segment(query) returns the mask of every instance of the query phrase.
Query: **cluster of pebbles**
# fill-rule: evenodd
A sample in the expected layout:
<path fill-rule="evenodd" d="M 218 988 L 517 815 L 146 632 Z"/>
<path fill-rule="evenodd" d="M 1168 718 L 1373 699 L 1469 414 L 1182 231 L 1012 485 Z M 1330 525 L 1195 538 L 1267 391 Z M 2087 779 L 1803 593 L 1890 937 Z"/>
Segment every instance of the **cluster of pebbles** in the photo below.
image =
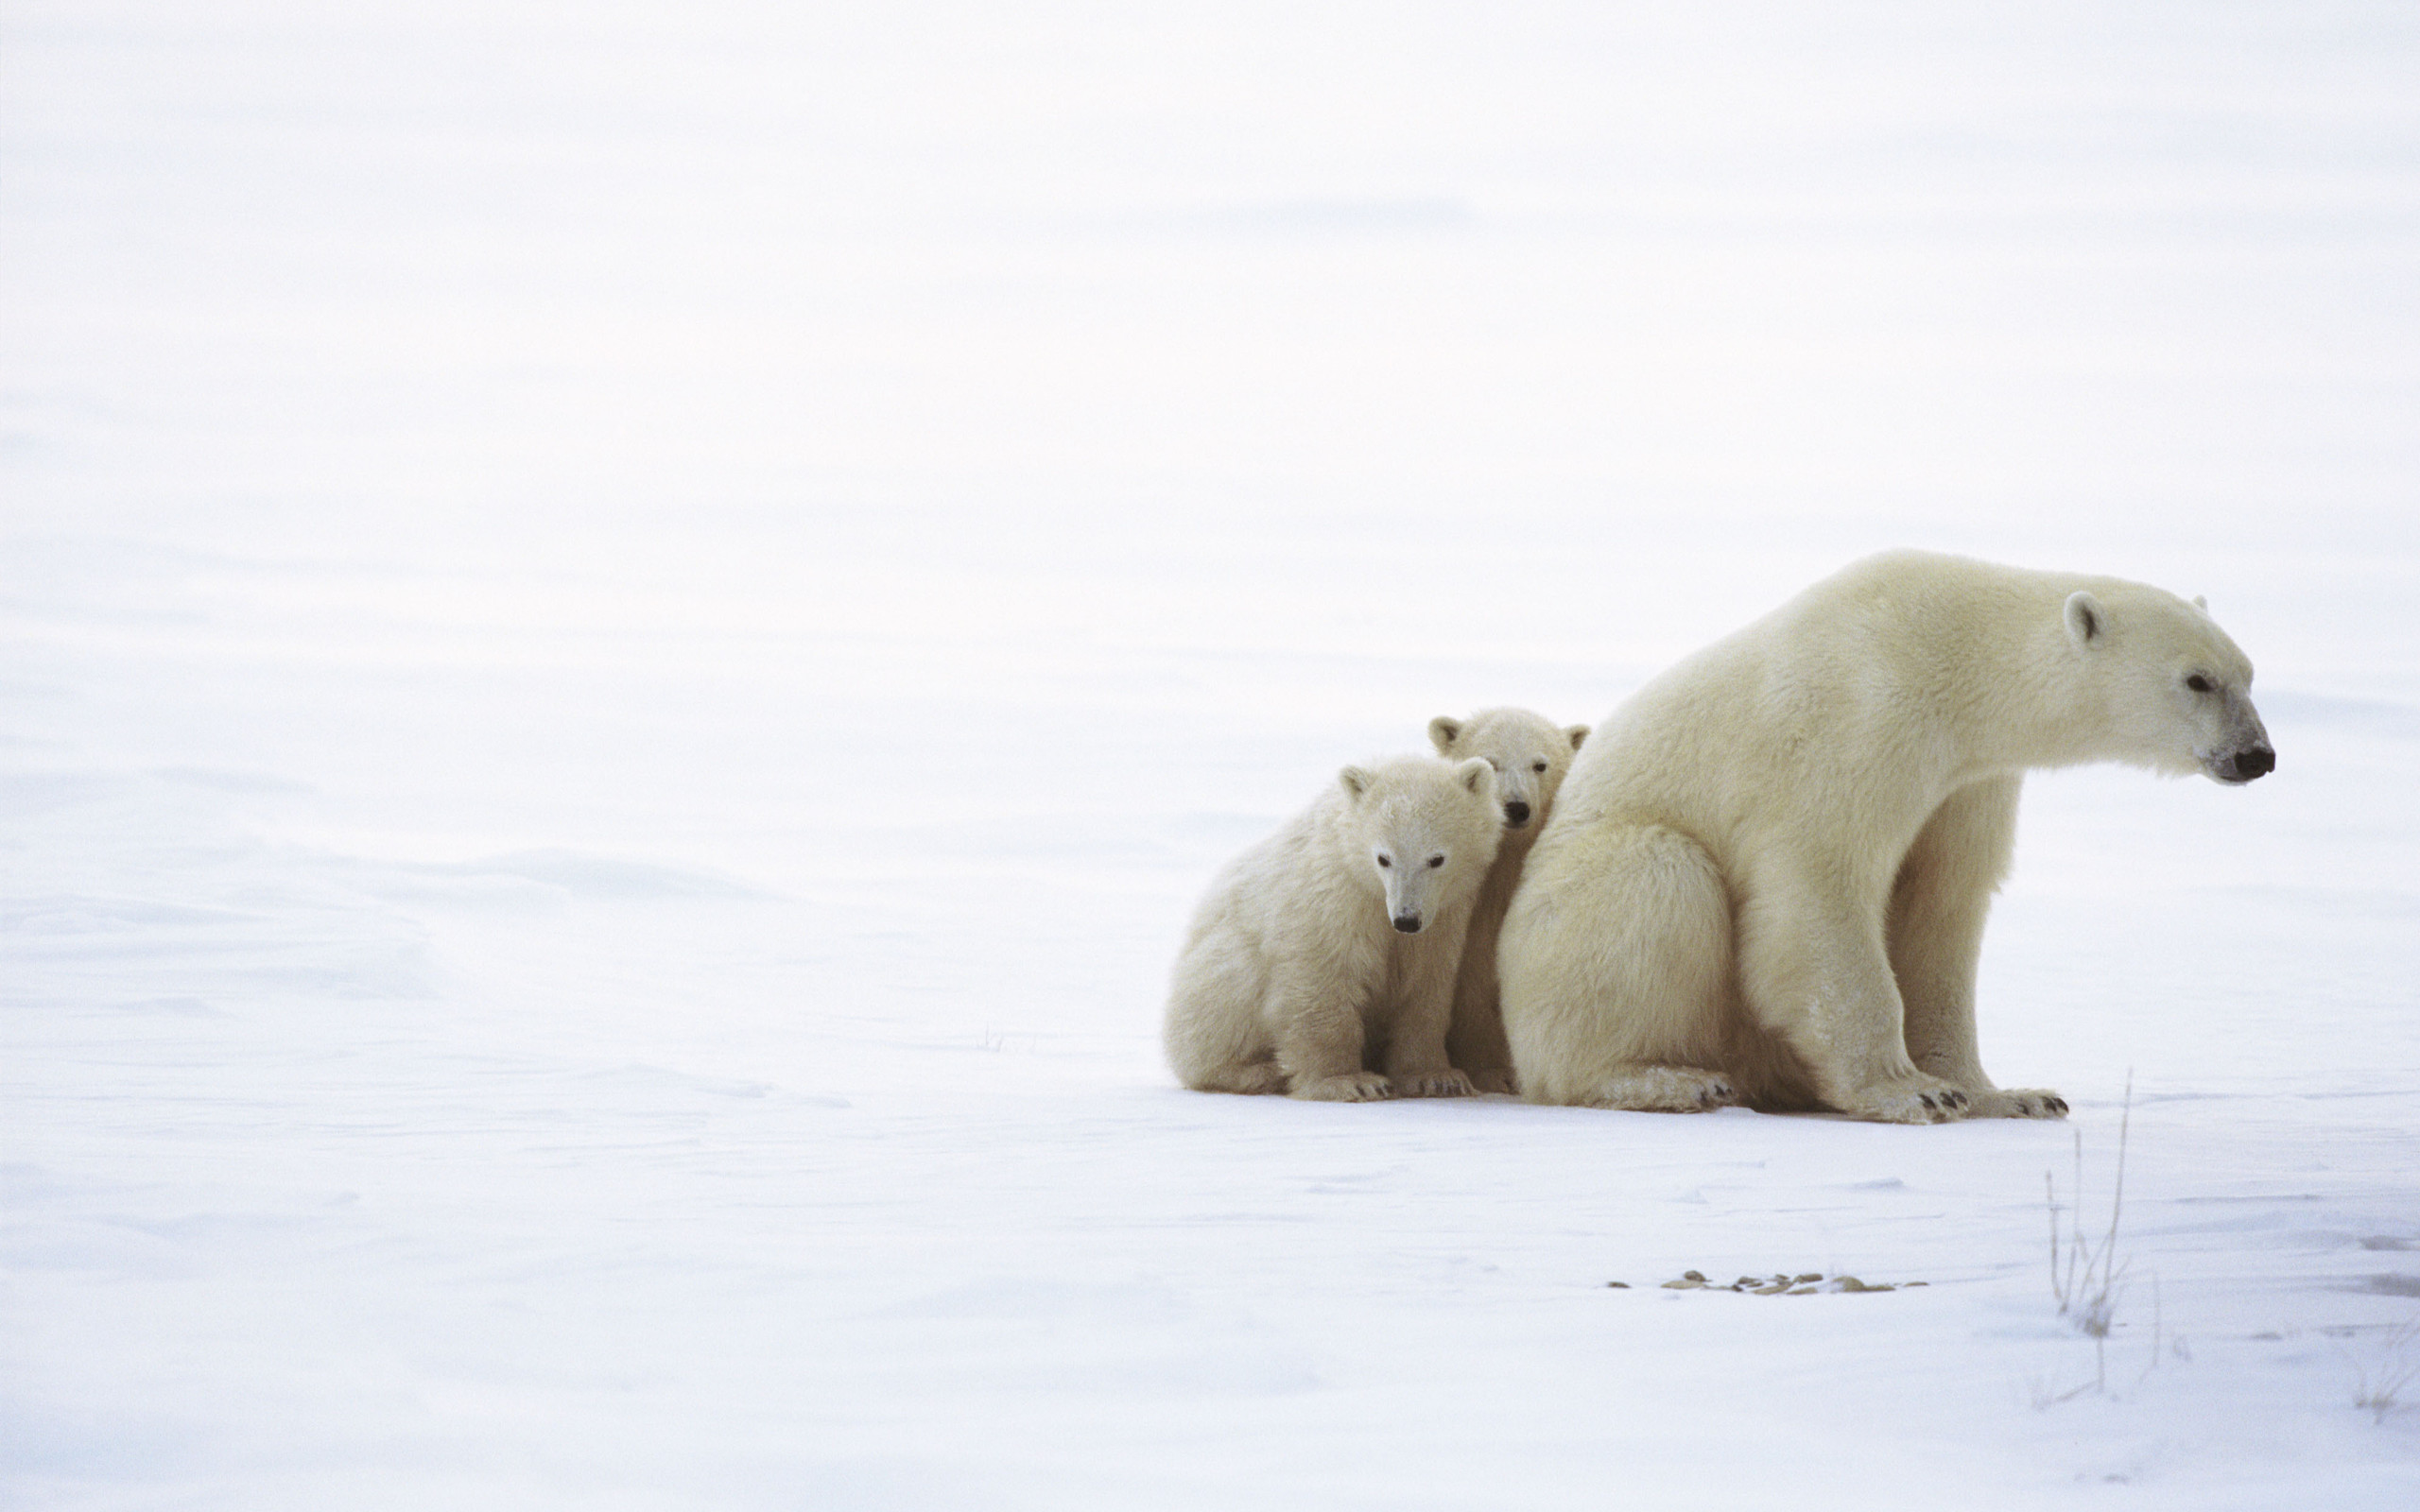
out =
<path fill-rule="evenodd" d="M 1827 1278 L 1820 1273 L 1776 1273 L 1771 1276 L 1743 1276 L 1729 1284 L 1713 1281 L 1698 1270 L 1687 1270 L 1680 1278 L 1661 1283 L 1662 1289 L 1685 1290 L 1704 1289 L 1758 1295 L 1808 1295 L 1818 1293 L 1856 1293 L 1883 1292 L 1927 1286 L 1927 1282 L 1869 1283 L 1854 1276 L 1844 1275 Z M 1607 1283 L 1610 1288 L 1628 1289 L 1628 1282 L 1613 1281 Z"/>

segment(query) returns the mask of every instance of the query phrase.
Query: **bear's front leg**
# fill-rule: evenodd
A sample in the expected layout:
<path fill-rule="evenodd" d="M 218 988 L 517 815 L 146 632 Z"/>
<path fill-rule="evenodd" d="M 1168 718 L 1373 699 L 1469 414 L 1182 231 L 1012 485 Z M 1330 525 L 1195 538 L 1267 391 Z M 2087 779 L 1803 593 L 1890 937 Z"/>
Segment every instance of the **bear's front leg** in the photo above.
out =
<path fill-rule="evenodd" d="M 1839 867 L 1759 879 L 1744 899 L 1738 917 L 1740 986 L 1750 1012 L 1760 1026 L 1787 1043 L 1804 1065 L 1824 1105 L 1854 1116 L 1882 1122 L 1936 1123 L 1968 1117 L 1974 1108 L 1969 1093 L 1953 1081 L 1920 1069 L 1908 1054 L 1903 1033 L 1903 1005 L 1884 947 L 1882 887 L 1844 887 Z"/>
<path fill-rule="evenodd" d="M 1449 1062 L 1446 1045 L 1465 919 L 1440 919 L 1420 935 L 1393 942 L 1401 963 L 1401 984 L 1386 1037 L 1386 1070 L 1398 1096 L 1461 1096 L 1475 1093 L 1471 1078 Z"/>
<path fill-rule="evenodd" d="M 1904 1005 L 1904 1035 L 1910 1057 L 1919 1069 L 1952 1082 L 1969 1093 L 1969 1117 L 2064 1118 L 2067 1105 L 2056 1093 L 2043 1090 L 2003 1091 L 1996 1087 L 1979 1063 L 1975 1006 L 1977 971 L 1990 900 L 2007 871 L 2014 846 L 2021 778 L 2009 776 L 1979 781 L 1952 793 L 1930 816 L 1901 864 L 1893 886 L 1887 930 L 1891 964 Z"/>
<path fill-rule="evenodd" d="M 1286 1073 L 1292 1097 L 1308 1100 L 1345 1101 L 1383 1100 L 1395 1094 L 1388 1076 L 1362 1069 L 1364 1032 L 1360 1010 L 1362 992 L 1336 973 L 1299 963 L 1283 963 L 1272 970 L 1267 1011 L 1278 1066 Z"/>

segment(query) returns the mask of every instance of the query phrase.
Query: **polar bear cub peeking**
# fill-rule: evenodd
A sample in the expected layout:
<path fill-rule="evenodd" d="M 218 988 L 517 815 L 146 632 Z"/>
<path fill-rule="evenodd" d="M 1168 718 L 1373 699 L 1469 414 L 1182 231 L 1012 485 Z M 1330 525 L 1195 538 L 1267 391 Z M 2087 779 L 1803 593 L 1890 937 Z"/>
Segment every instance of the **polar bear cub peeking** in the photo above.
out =
<path fill-rule="evenodd" d="M 1528 851 L 1542 830 L 1556 793 L 1589 729 L 1585 725 L 1557 727 L 1541 715 L 1516 707 L 1482 710 L 1463 719 L 1441 715 L 1429 722 L 1428 734 L 1438 753 L 1450 759 L 1483 758 L 1496 771 L 1498 802 L 1503 820 L 1502 842 L 1473 911 L 1460 967 L 1447 1041 L 1448 1059 L 1482 1092 L 1514 1092 L 1517 1084 L 1500 1014 L 1496 964 L 1496 940 Z"/>
<path fill-rule="evenodd" d="M 1766 1108 L 1827 1108 L 1868 1119 L 1917 1123 L 1981 1116 L 2061 1117 L 2066 1106 L 2054 1092 L 1997 1089 L 1978 1058 L 1973 994 L 1988 902 L 2008 869 L 2024 771 L 2107 760 L 2239 785 L 2273 770 L 2275 756 L 2249 695 L 2253 665 L 2199 604 L 2126 580 L 2005 568 L 1955 558 L 1902 551 L 1860 561 L 1656 678 L 1599 727 L 1576 758 L 1548 825 L 1530 853 L 1498 945 L 1504 1020 L 1522 1091 L 1537 1102 L 1684 1111 L 1740 1102 Z"/>
<path fill-rule="evenodd" d="M 1229 864 L 1215 879 L 1199 907 L 1177 962 L 1164 1029 L 1167 1055 L 1181 1081 L 1194 1090 L 1346 1101 L 1470 1093 L 1471 1083 L 1448 1062 L 1445 1041 L 1459 961 L 1472 908 L 1500 842 L 1496 778 L 1486 761 L 1411 756 L 1344 768 L 1318 800 L 1279 831 Z"/>

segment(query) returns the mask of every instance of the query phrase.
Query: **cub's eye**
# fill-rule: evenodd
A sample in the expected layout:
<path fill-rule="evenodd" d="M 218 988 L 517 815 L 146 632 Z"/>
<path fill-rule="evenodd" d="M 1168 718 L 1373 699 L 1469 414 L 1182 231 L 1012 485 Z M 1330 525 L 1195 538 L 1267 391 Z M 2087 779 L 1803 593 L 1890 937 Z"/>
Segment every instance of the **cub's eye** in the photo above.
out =
<path fill-rule="evenodd" d="M 1532 773 L 1543 774 L 1547 770 L 1547 763 L 1542 760 L 1533 763 Z"/>
<path fill-rule="evenodd" d="M 2204 694 L 2214 691 L 2214 685 L 2208 678 L 2197 673 L 2190 676 L 2186 679 L 2187 686 L 2192 691 Z"/>
<path fill-rule="evenodd" d="M 1380 855 L 1375 858 L 1378 866 L 1383 868 L 1392 867 L 1392 859 L 1385 855 Z"/>
<path fill-rule="evenodd" d="M 1439 868 L 1443 865 L 1445 858 L 1442 853 L 1428 857 L 1427 865 L 1432 868 Z"/>

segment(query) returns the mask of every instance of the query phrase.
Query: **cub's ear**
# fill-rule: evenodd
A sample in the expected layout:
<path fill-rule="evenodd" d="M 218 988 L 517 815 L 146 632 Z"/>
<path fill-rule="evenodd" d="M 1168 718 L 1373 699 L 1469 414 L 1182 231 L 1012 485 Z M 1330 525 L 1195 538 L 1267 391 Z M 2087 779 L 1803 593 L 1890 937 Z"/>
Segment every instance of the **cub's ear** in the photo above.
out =
<path fill-rule="evenodd" d="M 1449 752 L 1460 738 L 1464 728 L 1462 722 L 1449 716 L 1441 715 L 1431 720 L 1426 728 L 1434 747 L 1442 754 Z"/>
<path fill-rule="evenodd" d="M 1564 731 L 1572 747 L 1576 750 L 1581 747 L 1590 731 L 1590 727 L 1585 725 L 1573 725 L 1566 728 Z"/>
<path fill-rule="evenodd" d="M 2107 618 L 2105 610 L 2090 592 L 2077 591 L 2066 600 L 2063 612 L 2065 626 L 2072 643 L 2080 649 L 2087 648 L 2106 633 Z"/>
<path fill-rule="evenodd" d="M 1374 782 L 1374 774 L 1366 769 L 1354 765 L 1347 765 L 1339 773 L 1339 782 L 1351 801 L 1357 803 Z"/>
<path fill-rule="evenodd" d="M 1461 762 L 1455 769 L 1462 784 L 1471 794 L 1486 794 L 1492 802 L 1495 789 L 1495 768 L 1486 759 L 1475 757 Z"/>
<path fill-rule="evenodd" d="M 2206 613 L 2208 609 L 2206 596 L 2196 594 L 2192 600 L 2193 606 Z"/>

